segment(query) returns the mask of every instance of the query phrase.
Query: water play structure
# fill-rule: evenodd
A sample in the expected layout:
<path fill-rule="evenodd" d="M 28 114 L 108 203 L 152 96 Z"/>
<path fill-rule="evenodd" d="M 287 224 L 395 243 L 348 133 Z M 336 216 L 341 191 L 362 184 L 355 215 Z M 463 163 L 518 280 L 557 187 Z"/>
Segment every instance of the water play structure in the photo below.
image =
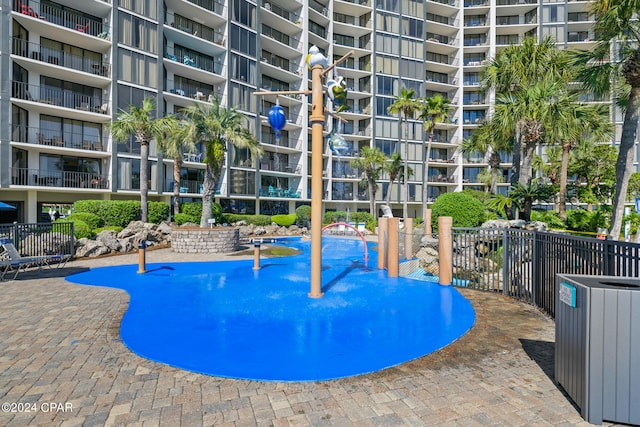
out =
<path fill-rule="evenodd" d="M 364 261 L 368 260 L 368 249 L 366 240 L 364 236 L 358 229 L 358 228 L 351 224 L 343 222 L 335 222 L 337 223 L 332 223 L 325 226 L 322 229 L 323 232 L 329 228 L 338 227 L 342 226 L 353 230 L 359 236 L 362 241 L 364 245 Z"/>

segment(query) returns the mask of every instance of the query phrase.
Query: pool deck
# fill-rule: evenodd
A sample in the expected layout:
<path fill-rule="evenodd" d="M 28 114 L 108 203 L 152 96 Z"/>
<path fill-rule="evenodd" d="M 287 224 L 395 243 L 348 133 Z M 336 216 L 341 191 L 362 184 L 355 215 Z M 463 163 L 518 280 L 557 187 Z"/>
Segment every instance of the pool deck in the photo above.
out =
<path fill-rule="evenodd" d="M 74 260 L 64 268 L 21 273 L 16 281 L 0 282 L 0 403 L 19 403 L 20 413 L 0 412 L 0 426 L 91 426 L 114 425 L 149 426 L 407 426 L 562 425 L 566 426 L 587 425 L 569 399 L 553 382 L 554 323 L 533 308 L 497 294 L 460 290 L 473 304 L 477 317 L 475 327 L 455 343 L 431 355 L 372 374 L 330 381 L 299 383 L 264 382 L 219 378 L 189 372 L 146 360 L 130 352 L 119 339 L 119 324 L 130 300 L 125 292 L 114 289 L 76 285 L 65 282 L 64 276 L 98 266 L 138 263 L 137 253 L 106 258 Z M 231 259 L 238 257 L 175 254 L 169 248 L 147 252 L 147 263 Z"/>

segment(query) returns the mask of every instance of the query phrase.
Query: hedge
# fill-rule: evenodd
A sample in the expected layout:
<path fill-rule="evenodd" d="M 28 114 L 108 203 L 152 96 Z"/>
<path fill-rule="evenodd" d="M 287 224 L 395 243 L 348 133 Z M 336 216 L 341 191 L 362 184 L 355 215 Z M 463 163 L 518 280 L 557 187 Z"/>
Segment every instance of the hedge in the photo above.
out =
<path fill-rule="evenodd" d="M 438 218 L 441 216 L 448 216 L 452 217 L 453 227 L 477 227 L 482 223 L 485 217 L 485 207 L 478 199 L 466 193 L 460 192 L 451 192 L 442 194 L 437 198 L 431 207 L 432 211 L 432 226 L 435 231 L 438 227 Z"/>

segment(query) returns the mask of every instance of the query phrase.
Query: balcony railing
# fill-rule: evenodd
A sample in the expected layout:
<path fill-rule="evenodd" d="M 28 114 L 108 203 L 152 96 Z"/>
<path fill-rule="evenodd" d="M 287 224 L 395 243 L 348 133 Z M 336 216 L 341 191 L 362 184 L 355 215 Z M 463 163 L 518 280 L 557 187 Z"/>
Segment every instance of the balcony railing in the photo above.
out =
<path fill-rule="evenodd" d="M 22 40 L 18 38 L 12 38 L 12 53 L 24 57 L 29 57 L 35 60 L 61 66 L 67 68 L 106 77 L 110 77 L 110 66 L 109 62 L 101 62 L 84 56 L 76 55 L 67 52 L 54 49 L 35 43 Z"/>
<path fill-rule="evenodd" d="M 177 28 L 182 31 L 209 42 L 220 44 L 224 41 L 224 35 L 223 33 L 212 28 L 176 14 L 174 17 L 174 21 L 170 23 L 171 27 Z"/>
<path fill-rule="evenodd" d="M 101 97 L 87 95 L 63 89 L 55 88 L 44 86 L 32 85 L 22 82 L 12 81 L 12 97 L 30 101 L 32 101 L 68 108 L 104 114 L 108 114 L 108 103 L 104 102 Z"/>
<path fill-rule="evenodd" d="M 12 128 L 12 135 L 11 140 L 15 142 L 44 145 L 58 147 L 96 151 L 104 151 L 107 146 L 107 139 L 96 135 L 90 135 L 80 132 L 56 131 L 35 127 L 29 127 L 22 125 L 14 125 Z"/>
<path fill-rule="evenodd" d="M 320 13 L 325 16 L 328 16 L 328 11 L 327 6 L 322 5 L 322 4 L 315 0 L 309 0 L 309 7 Z"/>
<path fill-rule="evenodd" d="M 109 187 L 109 179 L 98 173 L 67 171 L 20 168 L 11 168 L 12 185 L 53 187 L 68 188 L 83 188 L 106 189 Z"/>
<path fill-rule="evenodd" d="M 187 0 L 191 3 L 198 6 L 222 16 L 224 9 L 224 2 L 216 0 Z"/>
<path fill-rule="evenodd" d="M 103 38 L 108 38 L 110 33 L 110 29 L 103 24 L 102 18 L 98 17 L 89 17 L 85 15 L 60 8 L 56 5 L 48 3 L 40 4 L 40 13 L 41 17 L 51 23 L 75 30 L 81 33 Z"/>
<path fill-rule="evenodd" d="M 179 193 L 203 194 L 203 181 L 195 180 L 185 180 L 181 179 L 180 182 Z M 166 183 L 166 187 L 168 192 L 174 192 L 174 185 L 175 185 L 173 180 L 168 180 Z"/>
<path fill-rule="evenodd" d="M 186 83 L 182 81 L 176 81 L 168 79 L 166 81 L 165 90 L 170 93 L 201 101 L 213 102 L 216 97 L 220 98 L 222 97 L 222 93 L 213 89 L 207 85 L 198 85 Z"/>
<path fill-rule="evenodd" d="M 176 55 L 167 52 L 166 56 L 168 59 L 199 69 L 212 73 L 216 74 L 221 75 L 223 70 L 223 65 L 220 61 L 216 60 L 212 60 L 211 57 L 185 54 L 180 53 Z"/>

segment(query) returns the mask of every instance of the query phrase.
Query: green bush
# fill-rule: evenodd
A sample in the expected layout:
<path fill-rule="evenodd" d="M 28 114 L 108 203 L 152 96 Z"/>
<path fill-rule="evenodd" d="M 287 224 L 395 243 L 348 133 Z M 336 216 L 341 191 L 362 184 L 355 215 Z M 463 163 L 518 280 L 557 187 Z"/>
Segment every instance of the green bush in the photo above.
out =
<path fill-rule="evenodd" d="M 151 223 L 158 224 L 168 219 L 170 214 L 170 207 L 168 203 L 164 202 L 160 202 L 150 201 L 147 206 L 148 206 L 148 222 Z"/>
<path fill-rule="evenodd" d="M 564 222 L 555 212 L 551 211 L 539 211 L 533 210 L 531 213 L 531 221 L 537 221 L 546 223 L 550 228 L 555 229 L 562 229 L 566 228 L 566 224 Z"/>
<path fill-rule="evenodd" d="M 74 219 L 72 220 L 68 220 L 73 222 L 74 226 L 74 237 L 77 239 L 83 238 L 87 238 L 91 239 L 96 236 L 91 227 L 86 223 L 80 219 Z"/>
<path fill-rule="evenodd" d="M 131 222 L 140 219 L 140 201 L 100 200 L 81 200 L 74 203 L 72 209 L 74 213 L 86 212 L 94 214 L 101 218 L 105 226 L 116 226 L 125 227 Z"/>
<path fill-rule="evenodd" d="M 285 214 L 275 215 L 271 217 L 271 220 L 279 226 L 288 227 L 292 225 L 296 222 L 296 215 L 295 213 L 293 214 Z"/>
<path fill-rule="evenodd" d="M 572 210 L 567 212 L 567 228 L 571 230 L 586 232 L 597 232 L 597 228 L 608 228 L 608 216 L 606 212 L 600 211 L 595 211 L 591 212 L 584 210 Z"/>
<path fill-rule="evenodd" d="M 80 220 L 92 230 L 104 226 L 104 221 L 97 215 L 92 213 L 86 212 L 78 212 L 68 215 L 65 219 L 61 219 L 57 220 L 67 222 L 72 221 L 75 223 L 76 220 Z"/>
<path fill-rule="evenodd" d="M 305 227 L 310 228 L 311 212 L 311 205 L 300 205 L 296 210 L 296 225 L 299 227 Z"/>
<path fill-rule="evenodd" d="M 476 198 L 466 193 L 460 192 L 452 192 L 442 194 L 436 199 L 432 206 L 432 219 L 433 229 L 437 230 L 439 216 L 448 216 L 452 217 L 453 227 L 477 227 L 483 222 L 485 215 L 485 209 L 483 204 Z"/>
<path fill-rule="evenodd" d="M 630 221 L 630 233 L 631 235 L 635 235 L 638 231 L 638 230 L 640 223 L 640 214 L 633 212 L 632 212 L 628 215 L 624 216 L 623 221 L 623 232 L 624 230 L 624 225 L 626 221 Z"/>
<path fill-rule="evenodd" d="M 347 212 L 345 211 L 329 211 L 324 213 L 323 224 L 328 224 L 342 222 L 346 222 L 347 218 Z"/>
<path fill-rule="evenodd" d="M 248 224 L 253 224 L 257 226 L 262 226 L 271 225 L 272 221 L 271 216 L 265 215 L 256 215 L 236 214 L 226 213 L 222 215 L 224 219 L 223 222 L 229 223 L 234 223 L 240 221 L 244 221 Z"/>
<path fill-rule="evenodd" d="M 202 211 L 202 202 L 185 202 L 180 205 L 180 213 L 174 215 L 174 221 L 178 225 L 182 225 L 186 223 L 192 223 L 199 224 L 201 219 Z"/>
<path fill-rule="evenodd" d="M 121 231 L 122 231 L 123 227 L 117 226 L 105 226 L 107 227 L 102 227 L 94 229 L 93 231 L 96 235 L 103 231 L 109 230 L 118 233 Z"/>

